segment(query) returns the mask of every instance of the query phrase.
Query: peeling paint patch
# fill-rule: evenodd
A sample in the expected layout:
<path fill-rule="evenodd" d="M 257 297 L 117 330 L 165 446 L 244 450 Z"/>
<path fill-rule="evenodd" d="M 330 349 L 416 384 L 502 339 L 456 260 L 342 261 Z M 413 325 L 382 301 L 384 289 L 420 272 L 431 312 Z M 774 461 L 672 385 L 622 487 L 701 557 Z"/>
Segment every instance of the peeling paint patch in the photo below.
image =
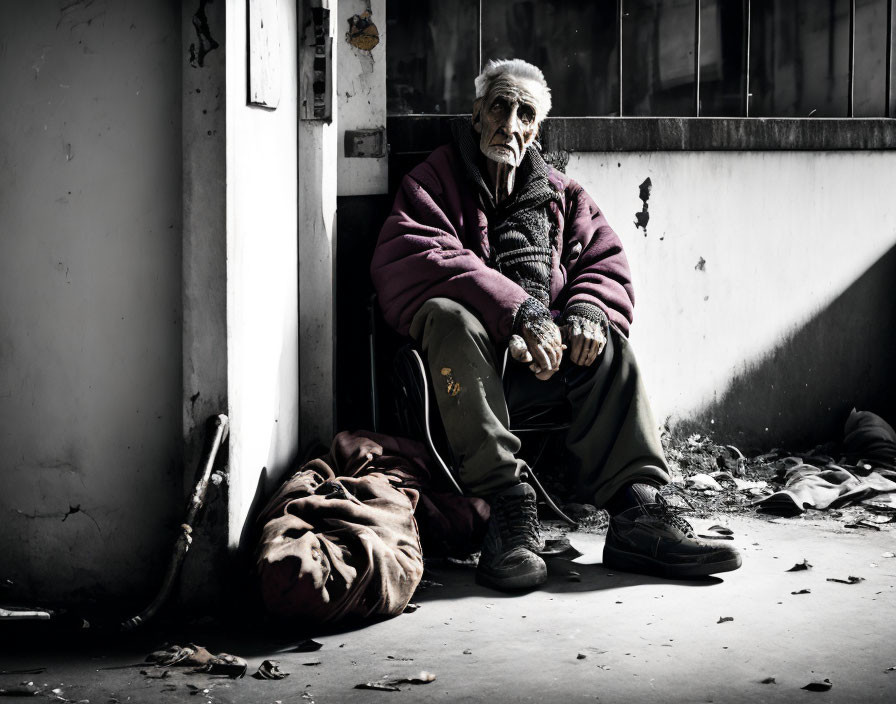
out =
<path fill-rule="evenodd" d="M 648 201 L 650 197 L 652 189 L 652 182 L 648 176 L 639 186 L 639 198 L 642 202 L 642 207 L 641 211 L 635 213 L 635 224 L 637 228 L 643 228 L 645 238 L 647 235 L 647 227 L 649 220 L 649 208 Z"/>
<path fill-rule="evenodd" d="M 453 369 L 447 367 L 441 369 L 441 375 L 446 378 L 447 392 L 450 397 L 455 397 L 460 392 L 461 388 L 460 384 L 454 380 L 452 370 Z"/>
<path fill-rule="evenodd" d="M 701 256 L 698 261 L 694 268 L 698 271 L 705 271 L 705 268 L 706 260 Z"/>
<path fill-rule="evenodd" d="M 190 54 L 190 64 L 195 68 L 203 67 L 205 58 L 211 51 L 219 47 L 218 43 L 211 35 L 205 8 L 207 4 L 210 0 L 200 0 L 200 5 L 193 17 L 192 22 L 197 35 L 198 47 L 196 43 L 191 43 L 189 48 Z"/>
<path fill-rule="evenodd" d="M 348 43 L 357 48 L 364 51 L 371 51 L 379 42 L 379 38 L 378 29 L 371 19 L 372 15 L 371 11 L 367 9 L 359 15 L 354 15 L 348 20 L 349 30 L 346 34 L 346 39 Z"/>

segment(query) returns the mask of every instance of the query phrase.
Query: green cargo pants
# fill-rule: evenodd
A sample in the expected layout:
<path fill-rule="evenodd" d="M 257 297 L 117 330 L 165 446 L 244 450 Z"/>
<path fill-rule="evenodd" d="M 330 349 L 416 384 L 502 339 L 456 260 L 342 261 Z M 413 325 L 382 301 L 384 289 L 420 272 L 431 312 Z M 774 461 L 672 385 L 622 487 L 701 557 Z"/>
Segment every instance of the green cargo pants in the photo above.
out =
<path fill-rule="evenodd" d="M 509 429 L 510 410 L 537 402 L 562 403 L 564 398 L 570 405 L 571 422 L 566 439 L 580 500 L 602 507 L 625 484 L 637 481 L 663 485 L 670 481 L 657 430 L 628 340 L 613 328 L 603 354 L 589 367 L 574 366 L 565 356 L 560 370 L 546 382 L 536 379 L 527 366 L 510 360 L 504 380 L 499 371 L 502 360 L 483 325 L 474 313 L 452 299 L 434 298 L 426 302 L 413 318 L 410 334 L 421 345 L 428 364 L 446 436 L 459 466 L 460 480 L 471 494 L 486 497 L 525 478 L 529 467 L 516 457 L 522 443 Z"/>

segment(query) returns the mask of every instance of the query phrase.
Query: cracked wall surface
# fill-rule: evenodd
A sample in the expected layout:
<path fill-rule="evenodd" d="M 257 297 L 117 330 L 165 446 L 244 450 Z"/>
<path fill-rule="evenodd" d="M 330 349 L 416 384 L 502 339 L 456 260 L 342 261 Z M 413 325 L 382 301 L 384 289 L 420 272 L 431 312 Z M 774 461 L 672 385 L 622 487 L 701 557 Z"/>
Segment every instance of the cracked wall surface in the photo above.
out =
<path fill-rule="evenodd" d="M 700 425 L 698 430 L 760 448 L 797 447 L 838 439 L 851 406 L 884 414 L 893 410 L 894 371 L 890 360 L 894 342 L 893 266 L 896 261 L 896 213 L 880 205 L 889 202 L 890 178 L 896 159 L 893 151 L 783 151 L 573 153 L 566 172 L 586 188 L 622 239 L 632 269 L 636 300 L 632 338 L 657 421 Z"/>

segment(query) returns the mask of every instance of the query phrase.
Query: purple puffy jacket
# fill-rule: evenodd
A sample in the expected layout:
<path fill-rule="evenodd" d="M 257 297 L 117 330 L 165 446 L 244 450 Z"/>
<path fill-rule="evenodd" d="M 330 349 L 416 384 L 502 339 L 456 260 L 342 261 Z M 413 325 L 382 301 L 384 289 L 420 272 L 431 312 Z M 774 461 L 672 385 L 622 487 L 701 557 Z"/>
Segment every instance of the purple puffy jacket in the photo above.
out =
<path fill-rule="evenodd" d="M 465 175 L 461 158 L 453 143 L 439 148 L 404 178 L 392 210 L 381 231 L 371 264 L 371 275 L 386 322 L 402 334 L 407 335 L 412 319 L 423 303 L 434 297 L 448 297 L 477 312 L 496 342 L 505 342 L 510 335 L 515 312 L 528 295 L 520 286 L 489 266 L 489 224 Z M 551 292 L 551 313 L 557 318 L 570 303 L 589 303 L 600 307 L 616 327 L 627 336 L 633 313 L 634 296 L 628 263 L 618 237 L 588 194 L 576 182 L 551 168 L 549 181 L 561 194 L 562 205 L 551 202 L 552 217 L 561 235 L 552 257 Z"/>

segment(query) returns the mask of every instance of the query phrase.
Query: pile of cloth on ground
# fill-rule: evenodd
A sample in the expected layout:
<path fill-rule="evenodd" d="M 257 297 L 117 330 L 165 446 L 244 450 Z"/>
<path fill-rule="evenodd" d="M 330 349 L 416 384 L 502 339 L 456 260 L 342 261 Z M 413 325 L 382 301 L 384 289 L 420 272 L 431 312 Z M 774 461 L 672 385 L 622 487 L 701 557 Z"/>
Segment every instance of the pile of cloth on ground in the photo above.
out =
<path fill-rule="evenodd" d="M 423 576 L 423 554 L 430 556 L 466 556 L 479 548 L 489 515 L 488 504 L 481 499 L 461 496 L 441 486 L 431 471 L 424 446 L 411 440 L 364 432 L 339 432 L 328 454 L 305 464 L 280 487 L 259 516 L 260 536 L 256 553 L 256 570 L 262 601 L 268 614 L 313 625 L 402 613 Z"/>

